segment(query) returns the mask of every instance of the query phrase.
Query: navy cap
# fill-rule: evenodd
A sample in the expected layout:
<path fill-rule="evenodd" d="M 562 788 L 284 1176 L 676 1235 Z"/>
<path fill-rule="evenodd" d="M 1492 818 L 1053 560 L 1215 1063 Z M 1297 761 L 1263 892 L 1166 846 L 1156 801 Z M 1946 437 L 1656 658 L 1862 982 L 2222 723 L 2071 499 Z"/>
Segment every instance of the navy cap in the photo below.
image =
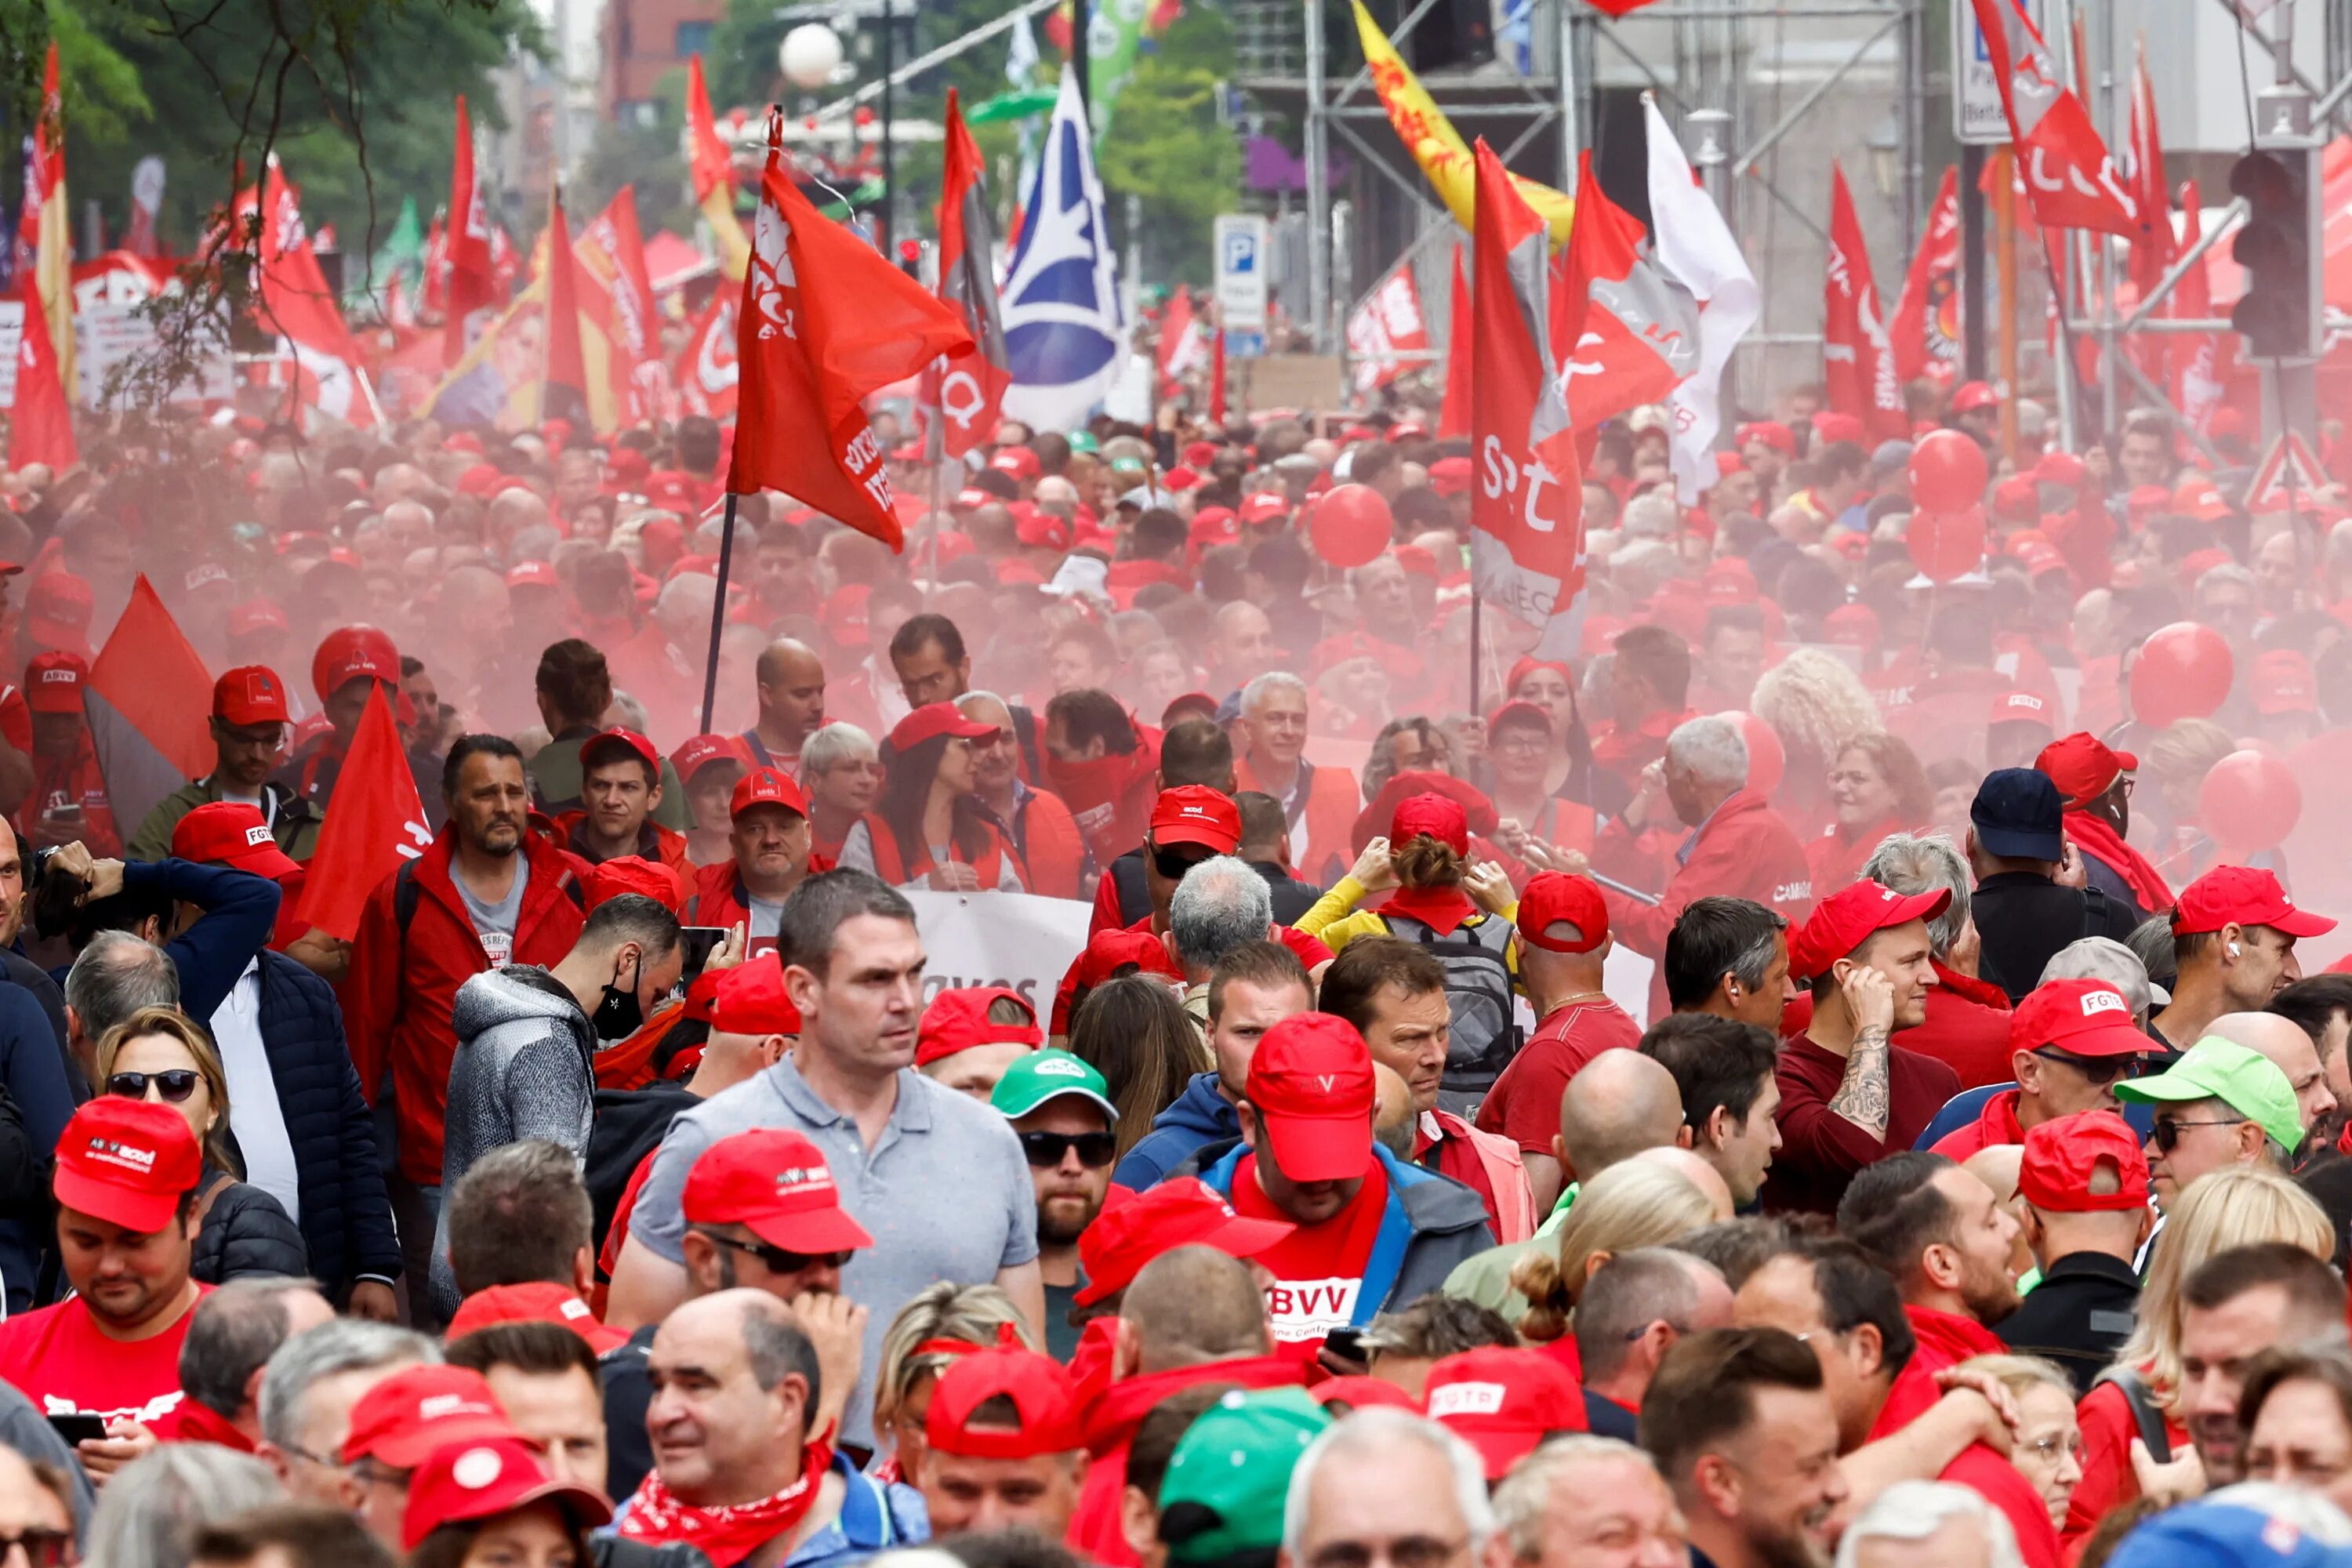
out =
<path fill-rule="evenodd" d="M 2054 783 L 2045 774 L 2032 768 L 2009 768 L 1992 771 L 1984 777 L 1971 805 L 1970 819 L 1978 843 L 1989 853 L 1999 857 L 2055 862 L 2063 858 L 2063 803 Z"/>

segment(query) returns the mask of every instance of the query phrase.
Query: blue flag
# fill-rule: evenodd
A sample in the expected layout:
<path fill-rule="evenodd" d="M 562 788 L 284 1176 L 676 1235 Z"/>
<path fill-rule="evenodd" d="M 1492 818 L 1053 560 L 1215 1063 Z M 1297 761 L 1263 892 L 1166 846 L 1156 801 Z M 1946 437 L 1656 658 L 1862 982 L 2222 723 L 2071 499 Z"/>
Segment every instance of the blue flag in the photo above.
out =
<path fill-rule="evenodd" d="M 1126 338 L 1114 250 L 1108 229 L 1103 189 L 1094 165 L 1085 109 L 1073 74 L 1066 71 L 1007 280 L 1001 292 L 1002 319 L 1013 384 L 1003 398 L 1004 414 L 1041 430 L 1066 431 L 1081 425 L 1104 397 L 1116 376 Z"/>

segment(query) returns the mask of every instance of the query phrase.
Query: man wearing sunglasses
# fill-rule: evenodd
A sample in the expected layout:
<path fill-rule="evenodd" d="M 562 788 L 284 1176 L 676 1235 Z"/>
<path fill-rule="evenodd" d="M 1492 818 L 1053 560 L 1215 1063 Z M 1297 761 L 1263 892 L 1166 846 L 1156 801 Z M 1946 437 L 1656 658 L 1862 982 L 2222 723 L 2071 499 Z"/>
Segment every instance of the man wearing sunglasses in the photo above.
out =
<path fill-rule="evenodd" d="M 1107 1081 L 1095 1068 L 1068 1051 L 1034 1050 L 1013 1063 L 998 1080 L 990 1103 L 1007 1119 L 1023 1144 L 1035 1191 L 1040 1270 L 1045 1283 L 1046 1346 L 1055 1359 L 1067 1363 L 1077 1348 L 1079 1331 L 1067 1321 L 1079 1286 L 1078 1241 L 1104 1207 L 1117 1149 L 1117 1111 L 1109 1099 Z"/>
<path fill-rule="evenodd" d="M 2042 1123 L 2088 1110 L 2121 1111 L 2115 1086 L 2135 1073 L 2151 1041 L 2134 1023 L 2129 1003 L 2118 988 L 2099 980 L 2052 980 L 2028 994 L 2010 1018 L 2011 1068 L 2018 1087 L 1993 1095 L 1976 1121 L 1949 1133 L 1934 1145 L 1934 1152 L 1961 1163 L 1985 1148 L 2023 1143 L 2027 1132 Z"/>
<path fill-rule="evenodd" d="M 2208 1036 L 2186 1050 L 2167 1071 L 2119 1084 L 2116 1091 L 2122 1101 L 2151 1105 L 2155 1119 L 2145 1148 L 2158 1205 L 2168 1211 L 2192 1182 L 2210 1171 L 2233 1163 L 2267 1164 L 2282 1173 L 2306 1132 L 2291 1082 L 2276 1065 L 2258 1052 L 2218 1036 Z"/>

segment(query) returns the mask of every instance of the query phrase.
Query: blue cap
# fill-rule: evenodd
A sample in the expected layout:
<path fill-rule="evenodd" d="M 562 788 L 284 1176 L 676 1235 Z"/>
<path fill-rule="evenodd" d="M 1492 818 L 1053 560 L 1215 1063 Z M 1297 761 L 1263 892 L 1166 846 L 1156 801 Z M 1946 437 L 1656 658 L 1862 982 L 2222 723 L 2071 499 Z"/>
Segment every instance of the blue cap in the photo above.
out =
<path fill-rule="evenodd" d="M 2316 1494 L 2294 1491 L 2269 1483 L 2244 1483 L 2153 1516 L 2134 1529 L 2108 1558 L 2109 1568 L 2174 1568 L 2192 1563 L 2201 1568 L 2352 1568 L 2352 1547 L 2343 1543 L 2344 1520 Z"/>
<path fill-rule="evenodd" d="M 2004 858 L 2055 862 L 2063 858 L 2063 802 L 2054 783 L 2047 775 L 2031 768 L 2007 768 L 1990 772 L 1982 780 L 1971 805 L 1970 819 L 1978 842 L 1989 854 Z"/>

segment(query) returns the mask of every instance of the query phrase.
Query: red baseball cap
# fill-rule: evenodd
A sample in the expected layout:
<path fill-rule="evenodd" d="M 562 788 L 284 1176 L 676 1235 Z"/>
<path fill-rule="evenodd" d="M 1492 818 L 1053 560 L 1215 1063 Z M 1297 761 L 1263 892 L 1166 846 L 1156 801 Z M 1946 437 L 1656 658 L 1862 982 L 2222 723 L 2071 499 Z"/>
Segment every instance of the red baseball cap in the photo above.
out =
<path fill-rule="evenodd" d="M 719 760 L 732 760 L 749 770 L 753 764 L 748 748 L 738 736 L 707 733 L 689 738 L 671 753 L 671 765 L 681 784 L 691 784 L 694 774 L 706 764 Z"/>
<path fill-rule="evenodd" d="M 434 1452 L 449 1445 L 517 1436 L 482 1373 L 446 1363 L 405 1367 L 371 1387 L 352 1406 L 349 1432 L 340 1456 L 346 1466 L 371 1456 L 390 1468 L 415 1470 Z"/>
<path fill-rule="evenodd" d="M 652 742 L 645 735 L 620 726 L 613 726 L 589 738 L 582 744 L 579 754 L 583 769 L 597 765 L 614 752 L 621 752 L 634 757 L 647 767 L 657 784 L 663 760 Z"/>
<path fill-rule="evenodd" d="M 977 742 L 992 739 L 999 732 L 994 726 L 982 724 L 964 716 L 952 702 L 942 701 L 927 704 L 912 710 L 893 728 L 888 742 L 894 753 L 902 753 L 923 742 L 943 735 Z"/>
<path fill-rule="evenodd" d="M 1824 637 L 1830 643 L 1867 648 L 1875 646 L 1880 635 L 1880 620 L 1875 611 L 1866 605 L 1857 603 L 1842 605 L 1831 611 L 1822 620 Z"/>
<path fill-rule="evenodd" d="M 1549 711 L 1537 703 L 1519 698 L 1501 704 L 1487 720 L 1486 728 L 1490 740 L 1506 722 L 1528 721 L 1538 725 L 1549 734 L 1551 728 L 1551 719 Z"/>
<path fill-rule="evenodd" d="M 1599 888 L 1583 876 L 1545 871 L 1530 879 L 1520 898 L 1517 913 L 1517 928 L 1521 941 L 1546 951 L 1565 953 L 1591 952 L 1606 942 L 1611 932 L 1606 905 Z M 1548 927 L 1559 922 L 1573 924 L 1582 934 L 1573 942 L 1547 935 Z"/>
<path fill-rule="evenodd" d="M 560 574 L 551 563 L 540 560 L 520 562 L 508 572 L 505 582 L 510 590 L 525 587 L 560 589 L 562 585 Z"/>
<path fill-rule="evenodd" d="M 1001 448 L 991 457 L 988 467 L 1017 479 L 1034 479 L 1040 476 L 1042 469 L 1041 462 L 1035 452 L 1025 446 L 1013 446 Z"/>
<path fill-rule="evenodd" d="M 1051 1010 L 1051 1033 L 1057 1036 L 1067 1035 L 1070 1012 L 1077 991 L 1101 985 L 1127 964 L 1135 964 L 1140 972 L 1175 981 L 1181 978 L 1160 939 L 1146 931 L 1113 928 L 1095 932 L 1057 985 Z"/>
<path fill-rule="evenodd" d="M 1070 523 L 1057 515 L 1031 509 L 1016 523 L 1016 539 L 1022 546 L 1065 552 L 1070 548 L 1072 532 Z"/>
<path fill-rule="evenodd" d="M 58 1205 L 145 1236 L 161 1230 L 173 1218 L 184 1197 L 195 1189 L 202 1176 L 203 1156 L 186 1120 L 169 1104 L 102 1094 L 77 1108 L 58 1138 L 53 1174 L 53 1193 Z"/>
<path fill-rule="evenodd" d="M 2265 716 L 2287 713 L 2315 714 L 2318 711 L 2315 674 L 2305 655 L 2291 648 L 2266 650 L 2256 657 L 2251 685 L 2256 712 Z"/>
<path fill-rule="evenodd" d="M 1460 800 L 1433 792 L 1410 796 L 1397 804 L 1392 816 L 1390 836 L 1392 848 L 1401 848 L 1419 836 L 1427 835 L 1465 857 L 1469 851 L 1469 833 L 1466 812 Z"/>
<path fill-rule="evenodd" d="M 2028 1129 L 2024 1136 L 2018 1191 L 2033 1207 L 2057 1213 L 2124 1212 L 2146 1209 L 2150 1178 L 2139 1134 L 2117 1113 L 2095 1109 L 2053 1119 Z M 2116 1185 L 2112 1193 L 2093 1190 L 2102 1166 L 2112 1163 Z"/>
<path fill-rule="evenodd" d="M 1955 391 L 1950 405 L 1951 413 L 1958 414 L 1998 406 L 1999 397 L 1992 386 L 1983 381 L 1971 381 L 1963 384 Z"/>
<path fill-rule="evenodd" d="M 2210 870 L 2182 889 L 2171 916 L 2175 936 L 2216 931 L 2227 924 L 2268 926 L 2294 938 L 2316 937 L 2336 929 L 2336 921 L 2296 909 L 2273 873 L 2265 869 L 2225 865 Z"/>
<path fill-rule="evenodd" d="M 1081 1233 L 1077 1245 L 1082 1273 L 1087 1282 L 1075 1298 L 1078 1305 L 1091 1305 L 1125 1289 L 1147 1263 L 1166 1252 L 1183 1246 L 1204 1245 L 1237 1258 L 1253 1258 L 1292 1234 L 1297 1226 L 1286 1221 L 1262 1220 L 1241 1216 L 1219 1193 L 1195 1178 L 1174 1178 L 1137 1193 L 1115 1186 L 1095 1221 Z"/>
<path fill-rule="evenodd" d="M 862 649 L 870 646 L 871 633 L 869 615 L 870 585 L 860 582 L 843 584 L 824 600 L 818 616 L 825 633 L 836 647 L 845 650 Z"/>
<path fill-rule="evenodd" d="M 194 806 L 173 827 L 169 853 L 174 858 L 199 864 L 220 864 L 277 880 L 299 869 L 298 863 L 283 853 L 257 806 L 241 802 L 217 801 Z"/>
<path fill-rule="evenodd" d="M 544 1321 L 571 1329 L 600 1354 L 627 1342 L 628 1334 L 598 1321 L 592 1308 L 562 1284 L 551 1282 L 530 1282 L 486 1288 L 465 1299 L 448 1323 L 445 1337 L 452 1342 L 477 1330 L 505 1322 Z"/>
<path fill-rule="evenodd" d="M 1992 510 L 1997 517 L 2031 523 L 2039 520 L 2040 503 L 2038 487 L 2030 475 L 2021 475 L 2002 481 L 1994 488 L 1992 495 Z"/>
<path fill-rule="evenodd" d="M 1016 991 L 1003 987 L 944 988 L 931 998 L 919 1021 L 915 1065 L 919 1067 L 978 1046 L 1003 1043 L 1019 1044 L 1034 1049 L 1042 1047 L 1044 1041 L 1033 1005 Z M 987 1016 L 992 1004 L 1005 999 L 1017 1004 L 1028 1016 L 1025 1024 L 993 1024 Z"/>
<path fill-rule="evenodd" d="M 323 637 L 314 655 L 312 673 L 316 693 L 323 702 L 348 682 L 365 676 L 397 686 L 402 678 L 397 649 L 389 635 L 374 626 L 361 625 L 338 628 Z"/>
<path fill-rule="evenodd" d="M 612 1505 L 592 1488 L 556 1479 L 531 1441 L 510 1431 L 507 1435 L 441 1444 L 415 1467 L 401 1525 L 403 1551 L 413 1552 L 436 1529 L 446 1524 L 493 1518 L 539 1502 L 553 1501 L 561 1507 L 575 1529 L 583 1532 L 611 1521 Z"/>
<path fill-rule="evenodd" d="M 737 819 L 753 807 L 764 805 L 780 805 L 805 818 L 809 814 L 807 800 L 799 784 L 779 770 L 772 768 L 754 768 L 736 783 L 730 797 L 730 820 Z"/>
<path fill-rule="evenodd" d="M 1860 444 L 1865 439 L 1865 426 L 1858 415 L 1824 410 L 1812 416 L 1811 423 L 1814 436 L 1818 444 L 1824 445 L 1843 441 Z"/>
<path fill-rule="evenodd" d="M 2138 760 L 2133 753 L 2113 751 L 2088 731 L 2076 731 L 2047 744 L 2037 756 L 2033 766 L 2053 780 L 2069 807 L 2084 805 L 2105 792 L 2121 773 L 2137 771 Z"/>
<path fill-rule="evenodd" d="M 1449 498 L 1466 493 L 1472 482 L 1473 468 L 1468 458 L 1459 456 L 1442 458 L 1428 466 L 1429 488 L 1441 498 Z"/>
<path fill-rule="evenodd" d="M 62 571 L 50 571 L 32 580 L 26 607 L 26 629 L 35 642 L 49 647 L 79 651 L 88 648 L 87 636 L 94 610 L 91 585 L 80 575 Z"/>
<path fill-rule="evenodd" d="M 688 1225 L 743 1224 L 762 1241 L 790 1252 L 813 1255 L 871 1247 L 874 1238 L 840 1206 L 839 1190 L 821 1152 L 812 1141 L 795 1131 L 762 1128 L 735 1134 L 714 1142 L 694 1162 L 681 1195 L 681 1210 Z"/>
<path fill-rule="evenodd" d="M 615 858 L 592 866 L 583 880 L 586 910 L 592 910 L 616 897 L 631 894 L 650 898 L 675 913 L 684 905 L 684 891 L 677 873 L 666 864 L 654 862 L 635 855 Z"/>
<path fill-rule="evenodd" d="M 1161 790 L 1148 825 L 1151 842 L 1157 848 L 1176 845 L 1195 845 L 1207 847 L 1219 855 L 1231 855 L 1240 845 L 1241 823 L 1237 805 L 1223 793 L 1204 785 L 1190 784 Z"/>
<path fill-rule="evenodd" d="M 2200 475 L 2184 479 L 2175 489 L 2170 509 L 2177 513 L 2209 522 L 2220 521 L 2231 516 L 2231 508 L 2210 478 Z"/>
<path fill-rule="evenodd" d="M 2053 728 L 2047 702 L 2036 694 L 2021 690 L 2004 693 L 1994 700 L 1988 717 L 1989 725 L 2013 722 L 2033 723 L 2047 732 Z"/>
<path fill-rule="evenodd" d="M 1853 884 L 1820 902 L 1809 919 L 1790 935 L 1790 975 L 1806 982 L 1826 973 L 1836 961 L 1851 954 L 1876 931 L 1916 921 L 1931 920 L 1943 912 L 1953 898 L 1948 889 L 1906 896 L 1865 879 Z"/>
<path fill-rule="evenodd" d="M 1793 458 L 1796 454 L 1796 443 L 1794 434 L 1787 425 L 1777 421 L 1755 421 L 1740 426 L 1737 433 L 1737 445 L 1743 447 L 1753 442 L 1759 442 L 1786 456 Z"/>
<path fill-rule="evenodd" d="M 1544 1440 L 1556 1433 L 1588 1431 L 1580 1389 L 1559 1362 L 1541 1352 L 1524 1348 L 1486 1346 L 1439 1358 L 1429 1369 L 1424 1395 L 1426 1415 L 1463 1439 L 1478 1452 L 1489 1483 L 1498 1480 Z"/>
<path fill-rule="evenodd" d="M 798 1036 L 803 1022 L 786 993 L 781 966 L 771 963 L 748 963 L 713 973 L 716 977 L 708 1019 L 714 1033 L 765 1037 L 772 1035 Z"/>
<path fill-rule="evenodd" d="M 2136 1056 L 2152 1049 L 2155 1044 L 2135 1023 L 2128 1001 L 2116 986 L 2096 979 L 2074 978 L 2047 981 L 2022 998 L 2011 1016 L 2010 1041 L 2012 1050 L 2033 1051 L 2047 1046 L 2075 1057 Z"/>
<path fill-rule="evenodd" d="M 1292 509 L 1286 496 L 1261 490 L 1244 499 L 1239 514 L 1244 525 L 1255 526 L 1287 516 Z"/>
<path fill-rule="evenodd" d="M 268 631 L 282 632 L 289 630 L 289 622 L 283 611 L 268 600 L 253 600 L 234 607 L 227 617 L 226 636 L 233 640 Z"/>
<path fill-rule="evenodd" d="M 1013 1342 L 986 1349 L 959 1358 L 939 1376 L 925 1422 L 929 1446 L 942 1452 L 974 1458 L 1023 1459 L 1068 1452 L 1084 1446 L 1076 1384 L 1069 1371 L 1055 1360 Z M 1016 1426 L 971 1426 L 973 1415 L 999 1397 L 1008 1400 L 1016 1415 Z"/>
<path fill-rule="evenodd" d="M 1283 1174 L 1296 1183 L 1360 1179 L 1373 1160 L 1370 1121 L 1377 1097 L 1370 1054 L 1359 1032 L 1344 1020 L 1328 1013 L 1305 1013 L 1279 1020 L 1263 1037 L 1247 1070 L 1244 1096 L 1260 1118 Z"/>
<path fill-rule="evenodd" d="M 50 649 L 34 655 L 26 663 L 25 673 L 26 700 L 30 711 L 37 713 L 78 713 L 82 711 L 84 689 L 89 673 L 84 660 L 71 653 Z"/>
<path fill-rule="evenodd" d="M 685 994 L 683 1016 L 689 1021 L 709 1024 L 713 1016 L 717 989 L 719 980 L 732 970 L 705 969 L 688 987 Z"/>
<path fill-rule="evenodd" d="M 219 678 L 214 688 L 212 715 L 225 722 L 240 726 L 291 722 L 283 684 L 273 671 L 260 664 L 233 668 Z"/>

